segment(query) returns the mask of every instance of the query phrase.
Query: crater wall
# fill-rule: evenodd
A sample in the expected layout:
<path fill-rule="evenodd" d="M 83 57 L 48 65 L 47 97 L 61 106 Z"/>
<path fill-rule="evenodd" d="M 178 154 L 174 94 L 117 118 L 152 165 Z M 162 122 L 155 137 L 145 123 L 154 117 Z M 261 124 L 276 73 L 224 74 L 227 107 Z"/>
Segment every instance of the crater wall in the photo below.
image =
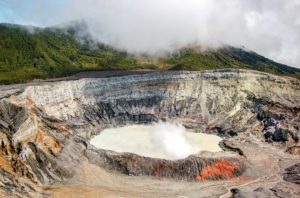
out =
<path fill-rule="evenodd" d="M 132 154 L 121 154 L 95 149 L 89 144 L 88 140 L 105 128 L 134 123 L 148 123 L 162 120 L 180 123 L 189 128 L 206 133 L 213 133 L 228 139 L 244 133 L 254 135 L 260 141 L 266 141 L 276 148 L 285 149 L 298 145 L 300 130 L 300 84 L 298 80 L 288 79 L 260 72 L 230 69 L 213 71 L 197 72 L 160 72 L 148 74 L 127 76 L 46 83 L 32 86 L 26 85 L 20 85 L 10 91 L 8 87 L 0 91 L 0 130 L 2 151 L 0 157 L 3 162 L 1 168 L 3 179 L 18 188 L 10 188 L 5 185 L 5 192 L 18 195 L 24 193 L 29 196 L 37 193 L 36 186 L 61 182 L 74 176 L 74 167 L 84 159 L 107 169 L 130 175 L 143 175 L 165 177 L 176 179 L 192 179 L 201 181 L 208 179 L 227 179 L 242 174 L 247 165 L 246 160 L 234 155 L 222 153 L 211 157 L 193 156 L 185 161 L 165 161 L 146 158 Z M 223 147 L 232 151 L 238 150 L 241 157 L 243 152 L 237 148 L 222 142 Z M 15 180 L 16 176 L 25 180 Z M 24 192 L 15 190 L 21 188 Z"/>

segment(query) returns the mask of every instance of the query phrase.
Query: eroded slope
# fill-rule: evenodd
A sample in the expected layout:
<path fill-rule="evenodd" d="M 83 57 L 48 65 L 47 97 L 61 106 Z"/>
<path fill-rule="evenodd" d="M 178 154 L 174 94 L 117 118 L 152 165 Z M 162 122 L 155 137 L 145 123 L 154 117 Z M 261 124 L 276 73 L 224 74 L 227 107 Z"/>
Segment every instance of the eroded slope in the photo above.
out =
<path fill-rule="evenodd" d="M 78 174 L 77 169 L 83 160 L 105 169 L 111 177 L 120 173 L 137 176 L 136 181 L 141 176 L 167 177 L 172 179 L 172 185 L 176 185 L 176 180 L 185 180 L 197 182 L 199 186 L 192 189 L 196 193 L 207 184 L 207 179 L 229 179 L 243 174 L 240 180 L 219 182 L 215 181 L 217 186 L 223 186 L 226 191 L 238 185 L 239 191 L 230 190 L 226 193 L 241 194 L 245 192 L 257 193 L 251 182 L 266 190 L 265 194 L 275 193 L 276 187 L 296 197 L 295 188 L 287 188 L 282 175 L 287 164 L 299 162 L 299 155 L 292 155 L 285 149 L 294 150 L 299 146 L 300 100 L 300 83 L 296 80 L 291 80 L 263 73 L 241 70 L 219 70 L 203 72 L 167 72 L 97 79 L 83 79 L 75 81 L 57 82 L 36 86 L 21 86 L 12 90 L 5 89 L 1 92 L 0 123 L 2 154 L 1 152 L 1 188 L 8 194 L 18 196 L 34 196 L 43 193 L 42 186 L 67 182 L 70 186 Z M 87 140 L 105 128 L 134 123 L 151 123 L 159 120 L 164 120 L 181 123 L 187 127 L 198 131 L 220 135 L 226 139 L 222 144 L 223 148 L 228 151 L 215 154 L 203 153 L 183 161 L 167 161 L 141 157 L 133 154 L 123 154 L 96 149 Z M 130 191 L 130 176 L 125 181 L 126 190 Z M 105 187 L 101 184 L 96 182 L 95 189 Z M 139 192 L 133 190 L 131 195 L 142 196 Z M 271 164 L 265 164 L 263 157 L 271 160 Z M 179 195 L 184 194 L 184 187 L 182 193 L 175 190 Z M 282 179 L 272 180 L 272 176 Z M 286 163 L 279 162 L 284 158 Z"/>

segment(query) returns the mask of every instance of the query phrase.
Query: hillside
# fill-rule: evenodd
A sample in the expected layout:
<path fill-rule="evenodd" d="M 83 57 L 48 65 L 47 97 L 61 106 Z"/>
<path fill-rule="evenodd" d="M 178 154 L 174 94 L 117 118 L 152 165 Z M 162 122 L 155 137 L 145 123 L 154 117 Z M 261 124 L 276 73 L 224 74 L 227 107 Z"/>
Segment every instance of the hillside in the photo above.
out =
<path fill-rule="evenodd" d="M 300 69 L 298 69 L 274 62 L 251 51 L 230 47 L 225 47 L 221 49 L 201 51 L 196 48 L 185 48 L 173 53 L 160 58 L 153 59 L 144 55 L 136 56 L 123 51 L 117 50 L 109 46 L 101 44 L 96 44 L 90 39 L 88 35 L 79 41 L 77 36 L 76 27 L 61 28 L 57 27 L 45 28 L 30 27 L 10 24 L 0 24 L 0 83 L 11 83 L 22 82 L 38 78 L 49 78 L 65 76 L 82 71 L 99 70 L 129 70 L 144 69 L 189 70 L 199 70 L 229 68 L 240 68 L 257 70 L 282 75 L 290 76 L 300 78 Z"/>

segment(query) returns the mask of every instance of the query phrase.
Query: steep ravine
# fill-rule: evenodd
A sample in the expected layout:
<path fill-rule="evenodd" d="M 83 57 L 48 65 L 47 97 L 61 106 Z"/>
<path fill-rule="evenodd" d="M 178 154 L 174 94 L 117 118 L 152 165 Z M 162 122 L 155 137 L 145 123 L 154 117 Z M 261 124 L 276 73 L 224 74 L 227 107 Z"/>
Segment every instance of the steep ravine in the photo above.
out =
<path fill-rule="evenodd" d="M 113 177 L 122 174 L 136 176 L 135 180 L 144 177 L 170 179 L 174 185 L 180 181 L 198 183 L 199 189 L 192 189 L 196 192 L 209 182 L 231 189 L 229 183 L 238 182 L 232 186 L 247 186 L 227 191 L 234 195 L 251 192 L 253 194 L 262 193 L 275 195 L 283 191 L 293 196 L 297 195 L 294 187 L 284 188 L 288 184 L 297 186 L 284 170 L 300 160 L 297 150 L 300 133 L 300 84 L 298 80 L 288 79 L 264 73 L 244 70 L 218 70 L 201 72 L 161 72 L 148 74 L 106 78 L 84 79 L 69 81 L 42 83 L 38 86 L 20 85 L 13 88 L 2 87 L 0 104 L 1 166 L 0 188 L 5 194 L 22 197 L 51 196 L 52 192 L 43 190 L 45 186 L 55 186 L 67 182 L 70 186 L 75 177 L 79 177 L 78 168 L 84 162 L 103 169 Z M 97 149 L 89 144 L 89 139 L 106 128 L 134 124 L 145 124 L 155 122 L 160 120 L 180 123 L 194 131 L 217 134 L 225 139 L 221 144 L 225 151 L 216 153 L 200 153 L 182 160 L 173 161 L 149 158 L 128 153 L 119 153 Z M 266 185 L 261 187 L 264 192 L 257 192 L 250 182 L 263 177 L 272 178 L 271 172 L 280 179 L 277 183 L 270 179 L 265 181 Z M 271 165 L 262 162 L 267 158 L 272 160 Z M 132 192 L 131 196 L 141 196 L 140 192 Z M 126 177 L 129 186 L 131 177 Z M 284 155 L 285 163 L 281 162 Z M 270 169 L 265 168 L 272 165 Z"/>

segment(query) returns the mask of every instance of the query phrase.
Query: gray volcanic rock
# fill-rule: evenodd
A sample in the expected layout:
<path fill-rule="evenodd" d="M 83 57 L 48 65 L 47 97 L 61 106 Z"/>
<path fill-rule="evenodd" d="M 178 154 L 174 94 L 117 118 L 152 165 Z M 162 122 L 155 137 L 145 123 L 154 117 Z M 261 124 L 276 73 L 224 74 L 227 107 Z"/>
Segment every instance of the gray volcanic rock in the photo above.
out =
<path fill-rule="evenodd" d="M 293 197 L 293 195 L 289 193 L 275 187 L 271 189 L 265 189 L 261 187 L 260 187 L 250 192 L 234 188 L 235 189 L 231 189 L 232 194 L 232 198 L 261 198 L 278 197 Z"/>
<path fill-rule="evenodd" d="M 298 164 L 293 165 L 286 169 L 284 170 L 286 171 L 283 175 L 284 180 L 298 184 L 300 184 L 300 163 L 296 163 Z"/>
<path fill-rule="evenodd" d="M 271 197 L 271 193 L 270 193 L 266 190 L 263 188 L 258 188 L 254 190 L 254 191 L 250 193 L 248 192 L 244 192 L 239 189 L 233 188 L 235 189 L 231 189 L 232 194 L 232 198 L 258 198 L 256 197 L 263 198 L 267 198 Z"/>
<path fill-rule="evenodd" d="M 176 180 L 198 181 L 228 179 L 249 173 L 256 164 L 247 162 L 252 156 L 243 145 L 254 144 L 269 144 L 262 149 L 269 148 L 268 152 L 261 153 L 271 158 L 279 151 L 283 152 L 292 147 L 299 146 L 300 124 L 300 84 L 298 80 L 288 79 L 269 74 L 243 70 L 217 70 L 201 72 L 161 72 L 139 75 L 132 75 L 108 78 L 82 79 L 73 81 L 49 82 L 31 86 L 25 85 L 14 86 L 13 93 L 7 86 L 0 90 L 0 135 L 1 150 L 0 155 L 1 167 L 0 188 L 6 192 L 13 194 L 21 194 L 14 188 L 21 189 L 29 193 L 23 195 L 30 197 L 30 191 L 36 195 L 42 195 L 37 186 L 49 185 L 69 181 L 76 173 L 75 169 L 82 161 L 86 160 L 109 171 L 117 172 L 128 175 L 138 175 L 170 178 Z M 172 161 L 147 158 L 131 154 L 117 153 L 93 148 L 88 142 L 91 137 L 99 133 L 106 128 L 135 123 L 140 124 L 155 122 L 160 120 L 180 123 L 188 128 L 207 133 L 217 134 L 225 139 L 221 144 L 226 152 L 219 152 L 216 156 L 200 154 L 182 160 Z M 295 180 L 294 174 L 285 174 L 285 180 Z M 28 188 L 22 187 L 24 181 L 28 183 Z M 286 152 L 287 157 L 293 159 L 299 156 L 292 157 Z M 259 163 L 257 167 L 265 171 Z M 259 175 L 259 173 L 251 172 L 251 174 Z"/>
<path fill-rule="evenodd" d="M 5 130 L 11 135 L 17 131 L 22 123 L 26 120 L 28 116 L 24 108 L 18 106 L 8 102 L 4 100 L 1 100 L 0 103 L 0 129 Z"/>
<path fill-rule="evenodd" d="M 297 123 L 299 123 L 299 81 L 289 80 L 271 75 L 255 72 L 249 72 L 241 70 L 224 70 L 216 72 L 184 72 L 156 73 L 145 75 L 137 75 L 104 79 L 87 79 L 57 83 L 52 85 L 28 87 L 20 97 L 25 100 L 30 97 L 35 104 L 41 108 L 50 116 L 76 123 L 99 125 L 108 124 L 112 126 L 130 122 L 150 122 L 154 120 L 163 119 L 171 120 L 175 119 L 190 128 L 198 128 L 203 131 L 211 131 L 215 133 L 236 133 L 244 131 L 258 121 L 268 122 L 269 118 L 275 120 L 275 124 L 278 129 L 275 136 L 270 139 L 277 141 L 281 138 L 286 138 L 285 130 L 289 130 L 288 135 L 298 137 Z M 285 126 L 286 121 L 293 122 L 294 126 Z M 263 131 L 267 131 L 267 125 Z"/>
<path fill-rule="evenodd" d="M 102 167 L 106 167 L 108 169 L 117 171 L 127 175 L 142 175 L 171 178 L 181 180 L 193 181 L 198 180 L 202 181 L 205 180 L 212 180 L 227 179 L 239 176 L 245 171 L 245 164 L 239 159 L 224 157 L 215 157 L 217 158 L 198 156 L 190 156 L 181 160 L 173 160 L 155 159 L 141 156 L 130 153 L 118 153 L 110 151 L 88 149 L 86 154 L 90 161 Z"/>

